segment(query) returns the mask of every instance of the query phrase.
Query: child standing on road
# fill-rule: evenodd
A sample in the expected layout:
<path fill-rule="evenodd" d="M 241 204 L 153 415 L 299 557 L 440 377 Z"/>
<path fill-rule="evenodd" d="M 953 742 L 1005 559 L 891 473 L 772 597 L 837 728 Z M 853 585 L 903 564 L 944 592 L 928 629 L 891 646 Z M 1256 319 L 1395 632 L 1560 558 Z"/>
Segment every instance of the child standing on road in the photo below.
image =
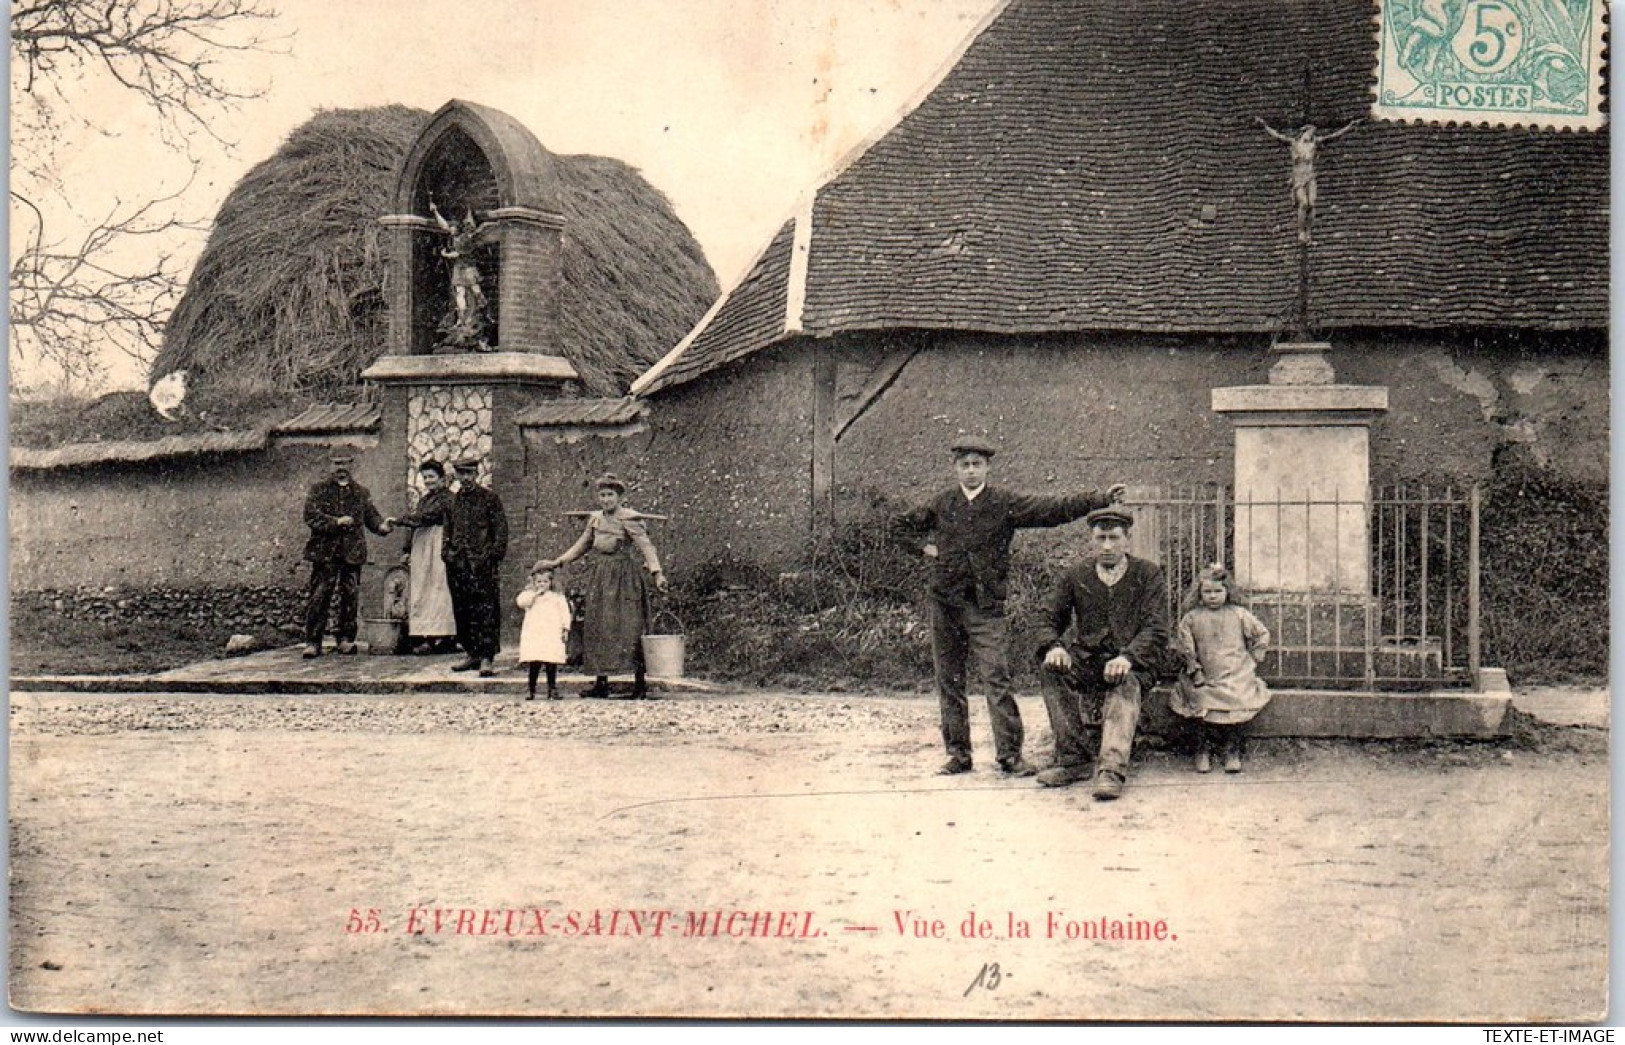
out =
<path fill-rule="evenodd" d="M 553 571 L 542 561 L 533 565 L 528 586 L 517 595 L 517 604 L 526 611 L 522 627 L 519 656 L 521 662 L 528 665 L 528 700 L 535 699 L 540 669 L 545 665 L 547 680 L 547 695 L 550 700 L 561 699 L 557 687 L 557 666 L 566 662 L 566 642 L 572 619 L 569 603 L 563 594 L 553 590 Z"/>
<path fill-rule="evenodd" d="M 1224 566 L 1216 564 L 1202 569 L 1187 595 L 1175 642 L 1185 658 L 1186 668 L 1179 681 L 1179 694 L 1172 702 L 1174 712 L 1198 721 L 1198 748 L 1194 767 L 1198 773 L 1210 773 L 1213 748 L 1222 746 L 1225 772 L 1241 773 L 1244 726 L 1270 701 L 1269 689 L 1255 672 L 1268 650 L 1269 631 L 1242 603 L 1237 589 Z"/>

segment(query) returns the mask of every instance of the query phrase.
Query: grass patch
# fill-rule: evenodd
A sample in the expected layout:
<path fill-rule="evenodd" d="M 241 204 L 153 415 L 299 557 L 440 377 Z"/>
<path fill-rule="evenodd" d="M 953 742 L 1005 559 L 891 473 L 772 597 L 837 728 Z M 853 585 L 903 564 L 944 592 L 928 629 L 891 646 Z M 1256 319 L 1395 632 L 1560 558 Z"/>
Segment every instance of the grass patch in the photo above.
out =
<path fill-rule="evenodd" d="M 222 656 L 230 631 L 181 621 L 133 620 L 104 621 L 71 619 L 46 608 L 13 604 L 10 620 L 10 672 L 13 677 L 30 675 L 127 674 L 152 673 Z"/>
<path fill-rule="evenodd" d="M 1606 683 L 1609 657 L 1609 506 L 1607 484 L 1572 479 L 1527 461 L 1515 459 L 1500 464 L 1482 494 L 1481 567 L 1485 663 L 1505 666 L 1515 684 Z"/>

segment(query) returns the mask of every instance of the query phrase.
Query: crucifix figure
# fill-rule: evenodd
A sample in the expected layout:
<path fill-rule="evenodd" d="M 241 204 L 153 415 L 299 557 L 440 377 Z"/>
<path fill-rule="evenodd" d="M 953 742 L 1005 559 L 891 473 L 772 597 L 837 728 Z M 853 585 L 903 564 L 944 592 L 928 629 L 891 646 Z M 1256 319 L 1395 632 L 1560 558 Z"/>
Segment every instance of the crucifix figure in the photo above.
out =
<path fill-rule="evenodd" d="M 1334 132 L 1320 134 L 1314 124 L 1306 124 L 1294 134 L 1286 134 L 1272 127 L 1260 117 L 1255 120 L 1273 137 L 1289 145 L 1292 159 L 1291 188 L 1297 207 L 1298 239 L 1302 245 L 1312 244 L 1312 226 L 1317 196 L 1315 161 L 1319 146 L 1343 136 L 1355 128 L 1361 121 L 1356 118 Z"/>

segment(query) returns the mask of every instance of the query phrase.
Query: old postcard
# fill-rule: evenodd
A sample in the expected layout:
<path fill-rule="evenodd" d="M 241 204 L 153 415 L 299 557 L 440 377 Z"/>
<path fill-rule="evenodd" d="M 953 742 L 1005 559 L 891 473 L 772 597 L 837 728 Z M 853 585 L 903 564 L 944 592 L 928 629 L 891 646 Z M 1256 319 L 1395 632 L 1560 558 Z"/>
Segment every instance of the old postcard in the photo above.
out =
<path fill-rule="evenodd" d="M 1608 1009 L 1609 160 L 1598 0 L 1107 2 L 1100 0 L 141 1 L 131 4 L 13 3 L 9 993 L 14 1010 L 65 1014 L 1061 1021 L 1593 1023 Z"/>

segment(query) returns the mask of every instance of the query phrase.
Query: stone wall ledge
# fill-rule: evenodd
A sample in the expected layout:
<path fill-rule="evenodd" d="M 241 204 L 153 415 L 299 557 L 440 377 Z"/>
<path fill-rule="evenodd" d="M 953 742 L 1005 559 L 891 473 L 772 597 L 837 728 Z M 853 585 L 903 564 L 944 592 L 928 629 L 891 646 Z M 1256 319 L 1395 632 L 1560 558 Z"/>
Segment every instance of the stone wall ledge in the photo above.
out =
<path fill-rule="evenodd" d="M 568 360 L 560 356 L 520 352 L 493 352 L 441 355 L 384 355 L 362 373 L 364 379 L 380 383 L 453 384 L 553 383 L 578 379 L 578 372 Z"/>
<path fill-rule="evenodd" d="M 1352 421 L 1364 421 L 1389 410 L 1389 389 L 1383 386 L 1337 385 L 1252 385 L 1214 388 L 1211 393 L 1211 409 L 1222 414 L 1278 415 L 1311 414 L 1322 424 L 1328 414 L 1342 415 Z"/>

